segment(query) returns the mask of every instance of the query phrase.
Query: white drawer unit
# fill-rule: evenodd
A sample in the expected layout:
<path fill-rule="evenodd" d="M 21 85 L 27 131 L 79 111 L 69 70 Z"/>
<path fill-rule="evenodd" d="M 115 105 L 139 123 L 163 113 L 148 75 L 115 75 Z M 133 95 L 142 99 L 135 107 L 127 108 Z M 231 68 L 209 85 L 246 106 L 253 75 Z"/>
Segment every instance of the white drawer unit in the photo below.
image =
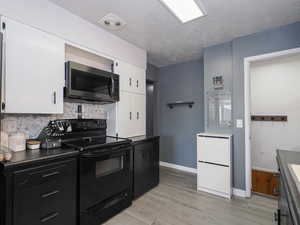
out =
<path fill-rule="evenodd" d="M 232 192 L 232 168 L 231 157 L 232 145 L 231 147 L 232 139 L 232 135 L 227 135 L 206 133 L 202 133 L 197 135 L 197 190 L 202 191 L 208 192 L 214 194 L 227 198 L 231 198 Z"/>

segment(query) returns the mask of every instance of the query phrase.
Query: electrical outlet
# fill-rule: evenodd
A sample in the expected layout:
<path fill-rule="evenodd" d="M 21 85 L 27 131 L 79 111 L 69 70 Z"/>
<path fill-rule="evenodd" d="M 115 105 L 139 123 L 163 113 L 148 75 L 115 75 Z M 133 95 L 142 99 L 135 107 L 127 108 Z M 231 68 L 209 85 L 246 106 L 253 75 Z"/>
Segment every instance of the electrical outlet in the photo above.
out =
<path fill-rule="evenodd" d="M 236 128 L 243 128 L 243 119 L 237 119 L 236 122 Z"/>

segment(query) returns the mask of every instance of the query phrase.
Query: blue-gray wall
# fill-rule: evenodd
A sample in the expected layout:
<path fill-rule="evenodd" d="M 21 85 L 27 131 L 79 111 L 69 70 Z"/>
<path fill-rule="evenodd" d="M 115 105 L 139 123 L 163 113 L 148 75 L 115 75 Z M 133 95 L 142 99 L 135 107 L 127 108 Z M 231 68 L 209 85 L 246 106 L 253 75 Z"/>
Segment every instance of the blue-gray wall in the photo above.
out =
<path fill-rule="evenodd" d="M 233 71 L 232 64 L 232 42 L 225 43 L 205 49 L 204 54 L 204 80 L 205 106 L 208 105 L 207 100 L 207 93 L 214 90 L 213 83 L 213 77 L 218 76 L 222 76 L 224 80 L 224 86 L 223 90 L 232 92 L 232 75 Z M 232 128 L 221 128 L 223 129 L 218 128 L 208 127 L 207 124 L 207 116 L 208 112 L 207 107 L 205 107 L 205 123 L 206 121 L 205 128 L 206 132 L 211 132 L 232 133 Z"/>
<path fill-rule="evenodd" d="M 161 140 L 160 153 L 160 160 L 162 161 L 189 167 L 196 168 L 196 134 L 204 131 L 204 83 L 203 60 L 199 61 L 195 61 L 159 68 L 158 78 L 159 86 L 159 104 L 160 114 L 159 123 Z M 193 109 L 186 106 L 181 106 L 170 109 L 166 104 L 173 101 L 178 101 L 178 100 L 195 102 Z"/>
<path fill-rule="evenodd" d="M 147 80 L 156 81 L 158 80 L 158 67 L 155 66 L 149 63 L 147 63 L 146 78 Z"/>
<path fill-rule="evenodd" d="M 232 94 L 233 108 L 233 120 L 240 119 L 244 119 L 244 66 L 243 61 L 245 57 L 258 55 L 300 47 L 300 22 L 247 36 L 235 39 L 231 42 L 226 44 L 225 45 L 232 45 L 231 49 L 224 50 L 224 45 L 210 47 L 205 49 L 204 60 L 204 68 L 212 68 L 205 71 L 205 77 L 209 77 L 216 73 L 219 73 L 220 69 L 225 68 L 224 64 L 233 65 L 232 66 L 232 79 L 227 76 L 227 83 L 232 83 L 232 88 L 233 96 Z M 234 188 L 245 189 L 245 141 L 244 136 L 245 130 L 240 128 L 233 127 L 234 141 L 233 161 L 234 173 Z M 224 63 L 219 62 L 217 63 L 213 61 L 220 61 L 220 56 L 214 52 L 219 52 L 215 49 L 219 49 L 220 52 L 227 51 L 227 55 L 232 54 L 232 61 L 228 62 L 228 58 L 224 56 Z M 224 74 L 226 74 L 227 69 L 226 68 Z"/>

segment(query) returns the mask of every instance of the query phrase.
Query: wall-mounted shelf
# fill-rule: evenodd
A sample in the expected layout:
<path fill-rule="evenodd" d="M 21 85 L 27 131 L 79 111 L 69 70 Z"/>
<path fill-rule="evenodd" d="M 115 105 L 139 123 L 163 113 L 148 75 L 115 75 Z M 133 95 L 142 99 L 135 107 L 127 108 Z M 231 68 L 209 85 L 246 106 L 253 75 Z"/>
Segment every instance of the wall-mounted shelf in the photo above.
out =
<path fill-rule="evenodd" d="M 189 101 L 175 101 L 177 102 L 173 102 L 167 103 L 167 106 L 171 109 L 175 106 L 186 105 L 190 107 L 191 108 L 193 107 L 194 103 L 195 102 Z"/>
<path fill-rule="evenodd" d="M 252 115 L 251 118 L 252 121 L 267 121 L 282 122 L 286 122 L 287 120 L 287 116 L 285 115 L 278 116 L 274 115 Z"/>

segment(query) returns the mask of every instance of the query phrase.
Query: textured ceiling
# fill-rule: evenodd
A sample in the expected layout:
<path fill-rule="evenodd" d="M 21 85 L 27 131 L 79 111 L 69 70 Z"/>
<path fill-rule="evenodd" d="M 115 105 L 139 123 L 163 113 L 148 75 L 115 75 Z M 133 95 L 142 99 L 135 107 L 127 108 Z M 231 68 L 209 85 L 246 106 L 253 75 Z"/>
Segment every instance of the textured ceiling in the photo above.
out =
<path fill-rule="evenodd" d="M 300 20 L 300 0 L 201 0 L 208 15 L 204 17 L 182 25 L 161 3 L 159 0 L 53 0 L 49 0 L 54 3 L 91 22 L 100 26 L 97 21 L 108 13 L 113 13 L 118 15 L 126 21 L 127 25 L 123 30 L 110 32 L 148 51 L 148 61 L 157 66 L 164 66 L 172 64 L 200 58 L 203 52 L 203 48 L 231 40 L 238 37 L 250 34 L 271 28 L 295 22 Z"/>

